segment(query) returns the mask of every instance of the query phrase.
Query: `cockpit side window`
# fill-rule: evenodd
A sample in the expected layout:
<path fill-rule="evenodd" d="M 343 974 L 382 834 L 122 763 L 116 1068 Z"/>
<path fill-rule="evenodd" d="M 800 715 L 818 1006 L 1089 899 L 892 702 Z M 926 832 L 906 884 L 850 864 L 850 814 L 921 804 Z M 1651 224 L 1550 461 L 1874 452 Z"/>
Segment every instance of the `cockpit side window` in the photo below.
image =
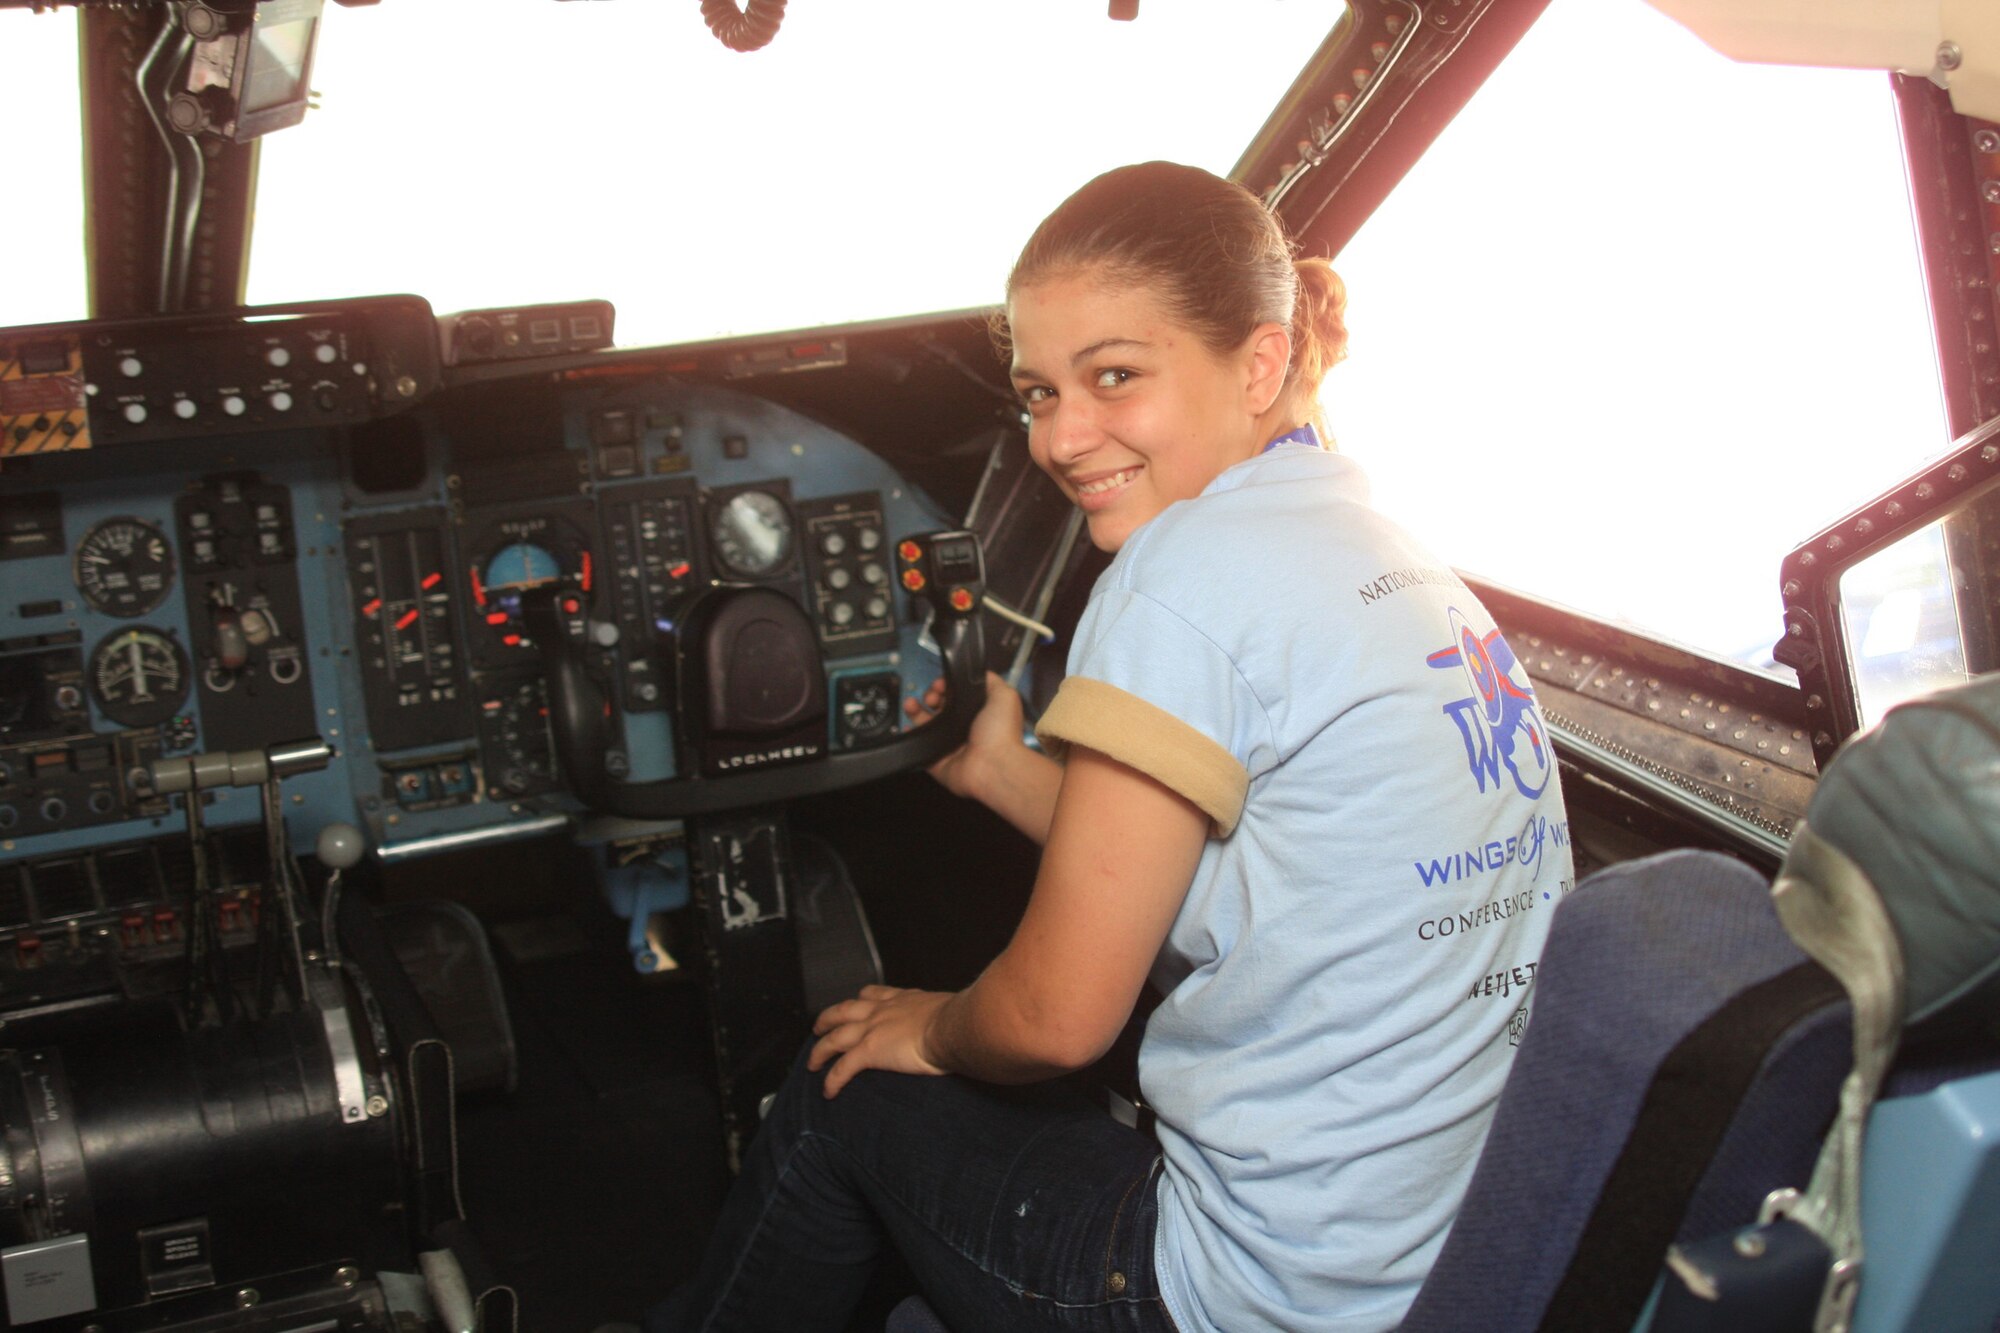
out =
<path fill-rule="evenodd" d="M 0 256 L 6 256 L 7 277 L 0 288 L 0 324 L 52 322 L 83 318 L 88 313 L 84 253 L 81 113 L 77 81 L 78 11 L 0 13 L 0 50 L 7 52 L 7 86 L 0 94 L 0 107 L 21 113 L 8 117 L 19 132 L 9 135 L 6 171 L 14 200 L 0 211 Z"/>
<path fill-rule="evenodd" d="M 1336 260 L 1350 291 L 1351 357 L 1329 380 L 1324 402 L 1341 447 L 1368 467 L 1378 498 L 1452 563 L 1512 586 L 1735 661 L 1776 670 L 1769 651 L 1782 632 L 1778 563 L 1803 537 L 1914 469 L 1949 444 L 1888 76 L 1878 73 L 1733 64 L 1639 0 L 1558 0 Z"/>

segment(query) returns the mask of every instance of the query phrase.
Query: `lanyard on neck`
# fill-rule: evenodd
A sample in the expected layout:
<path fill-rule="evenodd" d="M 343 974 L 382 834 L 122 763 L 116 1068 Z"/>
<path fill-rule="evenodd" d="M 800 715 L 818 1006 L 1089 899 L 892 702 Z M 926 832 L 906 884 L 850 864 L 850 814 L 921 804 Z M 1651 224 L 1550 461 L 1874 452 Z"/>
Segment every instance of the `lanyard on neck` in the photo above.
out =
<path fill-rule="evenodd" d="M 1323 446 L 1312 423 L 1307 423 L 1275 438 L 1268 443 L 1262 452 L 1267 452 L 1287 444 L 1300 444 L 1315 450 L 1323 450 Z"/>

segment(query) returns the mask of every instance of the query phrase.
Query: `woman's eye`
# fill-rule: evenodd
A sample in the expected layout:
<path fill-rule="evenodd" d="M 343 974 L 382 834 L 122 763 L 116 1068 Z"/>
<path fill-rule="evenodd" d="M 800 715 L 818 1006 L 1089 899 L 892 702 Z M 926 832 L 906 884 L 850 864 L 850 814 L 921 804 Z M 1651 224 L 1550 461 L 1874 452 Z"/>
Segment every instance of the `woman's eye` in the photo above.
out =
<path fill-rule="evenodd" d="M 1024 405 L 1032 407 L 1053 397 L 1052 391 L 1045 386 L 1036 385 L 1020 389 L 1018 395 Z"/>
<path fill-rule="evenodd" d="M 1122 368 L 1106 368 L 1097 372 L 1095 382 L 1099 389 L 1115 389 L 1129 382 L 1133 375 L 1132 371 Z"/>

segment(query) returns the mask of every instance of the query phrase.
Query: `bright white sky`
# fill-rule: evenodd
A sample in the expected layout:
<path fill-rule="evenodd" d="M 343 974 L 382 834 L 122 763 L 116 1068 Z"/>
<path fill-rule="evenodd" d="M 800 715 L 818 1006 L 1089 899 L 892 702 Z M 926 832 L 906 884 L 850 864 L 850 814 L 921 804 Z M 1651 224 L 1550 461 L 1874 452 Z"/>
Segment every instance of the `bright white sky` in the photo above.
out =
<path fill-rule="evenodd" d="M 1778 563 L 1793 547 L 1949 446 L 1888 76 L 1878 72 L 1735 65 L 1637 0 L 1558 0 L 1336 262 L 1350 286 L 1351 360 L 1330 378 L 1326 404 L 1342 447 L 1369 467 L 1380 507 L 1422 534 L 1455 564 L 1601 615 L 1622 618 L 1723 655 L 1761 662 L 1782 631 Z"/>
<path fill-rule="evenodd" d="M 1109 22 L 1102 0 L 1019 0 L 974 4 L 918 0 L 797 0 L 768 48 L 734 54 L 706 31 L 697 1 L 387 0 L 372 9 L 328 8 L 315 78 L 323 110 L 266 142 L 250 299 L 260 302 L 358 290 L 416 290 L 439 310 L 603 296 L 617 305 L 619 342 L 638 345 L 991 304 L 1020 243 L 1044 213 L 1092 174 L 1127 161 L 1166 155 L 1227 171 L 1343 8 L 1337 0 L 1228 0 L 1148 0 L 1137 23 Z M 466 131 L 425 150 L 417 136 L 457 123 Z M 453 53 L 404 64 L 386 53 Z"/>
<path fill-rule="evenodd" d="M 1886 75 L 1731 65 L 1636 0 L 1557 0 L 1520 48 L 1337 262 L 1350 285 L 1353 356 L 1331 379 L 1327 401 L 1342 447 L 1369 466 L 1381 504 L 1455 563 L 1601 615 L 1624 617 L 1712 651 L 1759 661 L 1779 632 L 1776 569 L 1790 546 L 1946 446 Z M 1096 170 L 1159 155 L 1227 171 L 1339 11 L 1334 0 L 1146 0 L 1137 23 L 1109 23 L 1098 0 L 939 5 L 936 0 L 793 3 L 777 41 L 753 56 L 728 53 L 702 28 L 695 0 L 389 0 L 356 10 L 329 4 L 314 79 L 322 109 L 265 142 L 249 298 L 256 302 L 413 290 L 442 310 L 597 296 L 615 301 L 620 343 L 638 345 L 985 304 L 995 299 L 1016 248 L 1047 209 Z M 0 209 L 0 325 L 83 314 L 72 15 L 4 11 L 0 26 L 11 69 L 0 102 L 14 127 L 9 178 L 37 183 L 35 209 Z"/>

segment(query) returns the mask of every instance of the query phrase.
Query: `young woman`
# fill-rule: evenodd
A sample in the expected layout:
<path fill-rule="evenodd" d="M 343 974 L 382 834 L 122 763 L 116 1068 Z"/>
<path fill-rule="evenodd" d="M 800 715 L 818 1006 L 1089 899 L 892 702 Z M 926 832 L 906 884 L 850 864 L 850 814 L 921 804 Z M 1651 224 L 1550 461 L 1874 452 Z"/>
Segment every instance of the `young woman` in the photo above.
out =
<path fill-rule="evenodd" d="M 1512 1056 L 1550 912 L 1571 878 L 1561 797 L 1531 691 L 1484 608 L 1451 571 L 1367 507 L 1365 481 L 1314 429 L 1320 378 L 1344 354 L 1343 288 L 1323 261 L 1299 261 L 1258 199 L 1207 172 L 1158 162 L 1113 171 L 1082 188 L 1036 230 L 1009 280 L 1006 325 L 1034 458 L 1084 511 L 1094 543 L 1114 555 L 1078 628 L 1065 681 L 1037 730 L 1045 753 L 1024 745 L 1019 698 L 995 680 L 967 746 L 935 770 L 952 790 L 983 800 L 1046 847 L 1017 935 L 972 986 L 951 995 L 876 987 L 827 1010 L 750 1153 L 698 1278 L 650 1319 L 649 1329 L 841 1329 L 885 1239 L 900 1250 L 954 1333 L 1033 1327 L 1154 1330 L 1381 1329 L 1399 1322 L 1450 1226 Z M 1163 991 L 1139 1055 L 1142 1091 L 1159 1118 L 1156 1140 L 1041 1081 L 1092 1063 L 1119 1033 L 1148 977 Z"/>

